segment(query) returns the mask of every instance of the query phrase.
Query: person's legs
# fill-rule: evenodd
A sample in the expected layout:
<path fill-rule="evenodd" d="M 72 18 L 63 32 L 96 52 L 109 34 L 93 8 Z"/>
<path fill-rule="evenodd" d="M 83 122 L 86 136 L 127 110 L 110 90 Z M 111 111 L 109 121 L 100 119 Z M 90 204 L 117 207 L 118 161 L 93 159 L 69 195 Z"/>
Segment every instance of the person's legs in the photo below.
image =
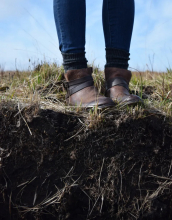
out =
<path fill-rule="evenodd" d="M 101 108 L 104 107 L 112 106 L 114 105 L 113 101 L 109 98 L 99 95 L 97 90 L 95 89 L 93 79 L 91 75 L 92 73 L 92 69 L 87 67 L 87 61 L 85 57 L 85 37 L 86 15 L 86 7 L 85 0 L 54 0 L 54 14 L 57 31 L 59 42 L 59 46 L 62 53 L 63 59 L 63 64 L 65 71 L 64 75 L 67 82 L 64 83 L 64 87 L 67 91 L 66 99 L 69 104 L 74 105 L 79 105 L 83 107 L 93 107 L 97 106 Z"/>
<path fill-rule="evenodd" d="M 85 37 L 86 15 L 86 7 L 85 0 L 54 0 L 54 15 L 56 26 L 59 42 L 59 48 L 62 53 L 63 59 L 63 63 L 65 71 L 72 69 L 88 68 L 87 67 L 87 61 L 85 57 Z"/>
<path fill-rule="evenodd" d="M 135 9 L 134 4 L 134 0 L 103 0 L 103 25 L 105 41 L 106 51 L 105 80 L 106 78 L 106 95 L 119 103 L 123 105 L 128 105 L 137 103 L 142 101 L 139 97 L 134 95 L 130 95 L 128 86 L 131 78 L 131 72 L 127 70 L 128 68 L 129 52 L 132 33 L 134 20 L 134 11 Z"/>
<path fill-rule="evenodd" d="M 128 68 L 129 52 L 132 33 L 134 20 L 134 11 L 135 9 L 134 4 L 134 0 L 104 0 L 103 3 L 103 24 L 105 40 L 106 52 L 106 58 L 107 60 L 106 67 L 117 67 L 126 69 Z"/>

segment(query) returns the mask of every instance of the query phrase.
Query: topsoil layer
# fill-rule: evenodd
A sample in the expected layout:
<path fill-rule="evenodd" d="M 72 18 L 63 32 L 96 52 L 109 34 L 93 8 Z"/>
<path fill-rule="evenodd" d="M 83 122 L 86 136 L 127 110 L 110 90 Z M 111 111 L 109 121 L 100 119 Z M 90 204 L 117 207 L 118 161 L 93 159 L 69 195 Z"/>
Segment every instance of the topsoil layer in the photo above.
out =
<path fill-rule="evenodd" d="M 28 118 L 31 112 L 23 110 L 21 115 L 16 108 L 9 108 L 2 107 L 0 114 L 0 220 L 32 219 L 85 220 L 138 219 L 172 219 L 172 127 L 169 119 L 162 115 L 146 113 L 144 117 L 140 117 L 126 116 L 126 113 L 116 112 L 103 119 L 99 127 L 92 129 L 87 129 L 83 128 L 84 118 L 60 113 L 49 110 L 40 110 L 35 117 Z"/>

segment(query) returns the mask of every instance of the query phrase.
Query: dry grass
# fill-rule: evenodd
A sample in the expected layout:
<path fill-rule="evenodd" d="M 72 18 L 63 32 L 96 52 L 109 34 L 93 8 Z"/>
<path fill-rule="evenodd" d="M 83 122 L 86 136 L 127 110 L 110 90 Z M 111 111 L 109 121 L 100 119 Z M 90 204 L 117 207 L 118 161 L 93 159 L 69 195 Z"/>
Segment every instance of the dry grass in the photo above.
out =
<path fill-rule="evenodd" d="M 150 90 L 151 90 L 147 100 L 144 102 L 148 104 L 148 105 L 157 109 L 162 113 L 167 115 L 172 116 L 172 70 L 168 68 L 166 72 L 157 73 L 159 72 L 152 72 L 148 71 L 140 73 L 138 73 L 134 72 L 133 75 L 130 86 L 130 88 L 134 90 L 139 92 L 141 96 L 145 93 L 146 93 Z"/>
<path fill-rule="evenodd" d="M 98 122 L 102 120 L 104 115 L 108 114 L 109 111 L 114 111 L 120 107 L 116 106 L 115 108 L 101 112 L 96 108 L 88 113 L 78 106 L 67 106 L 65 102 L 65 92 L 63 91 L 62 84 L 64 71 L 63 67 L 59 67 L 54 63 L 50 64 L 45 62 L 34 66 L 34 71 L 12 72 L 13 71 L 4 72 L 0 76 L 0 101 L 12 101 L 21 103 L 25 106 L 31 105 L 36 103 L 43 109 L 50 109 L 67 113 L 81 114 L 85 116 L 87 115 L 88 120 L 90 121 L 89 126 L 93 126 L 95 122 Z M 164 73 L 150 72 L 151 71 L 141 72 L 133 72 L 133 76 L 130 85 L 130 89 L 133 93 L 138 95 L 144 98 L 145 107 L 140 107 L 136 106 L 135 108 L 127 107 L 127 111 L 133 114 L 138 111 L 142 114 L 143 110 L 146 109 L 152 110 L 172 117 L 172 70 L 168 70 Z M 98 70 L 98 68 L 93 68 L 93 76 L 95 84 L 98 89 L 100 93 L 104 94 L 105 88 L 104 76 L 103 72 Z"/>

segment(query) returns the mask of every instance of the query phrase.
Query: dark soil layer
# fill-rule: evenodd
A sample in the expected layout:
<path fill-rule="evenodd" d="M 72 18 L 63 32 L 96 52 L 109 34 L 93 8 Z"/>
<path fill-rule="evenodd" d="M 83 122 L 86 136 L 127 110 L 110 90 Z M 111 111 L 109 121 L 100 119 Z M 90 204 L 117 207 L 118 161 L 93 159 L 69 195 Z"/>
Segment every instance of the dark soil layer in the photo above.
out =
<path fill-rule="evenodd" d="M 83 129 L 79 134 L 75 135 L 83 125 L 84 119 L 75 116 L 54 112 L 50 110 L 40 110 L 37 116 L 28 120 L 29 130 L 20 113 L 16 116 L 17 110 L 3 107 L 0 112 L 0 218 L 1 220 L 34 219 L 83 220 L 90 219 L 102 220 L 121 219 L 172 219 L 172 127 L 169 120 L 165 116 L 146 113 L 144 117 L 140 117 L 126 116 L 126 112 L 120 113 L 116 112 L 104 119 L 99 127 L 91 130 Z M 28 112 L 23 110 L 22 115 L 27 119 Z"/>

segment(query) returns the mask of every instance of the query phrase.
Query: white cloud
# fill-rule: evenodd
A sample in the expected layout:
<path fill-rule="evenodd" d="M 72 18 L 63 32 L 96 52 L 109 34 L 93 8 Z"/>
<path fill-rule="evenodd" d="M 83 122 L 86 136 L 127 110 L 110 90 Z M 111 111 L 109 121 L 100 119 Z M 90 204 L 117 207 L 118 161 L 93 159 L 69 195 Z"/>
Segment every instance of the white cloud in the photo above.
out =
<path fill-rule="evenodd" d="M 20 5 L 21 2 L 18 0 L 16 3 L 15 7 L 20 9 L 20 13 L 18 13 L 18 18 L 16 15 L 17 11 L 11 11 L 12 20 L 11 18 L 9 22 L 5 17 L 2 16 L 4 20 L 3 29 L 3 34 L 0 35 L 0 48 L 1 52 L 0 57 L 1 63 L 6 63 L 6 69 L 15 68 L 15 60 L 17 57 L 17 62 L 20 63 L 21 68 L 25 67 L 26 69 L 28 66 L 28 62 L 29 58 L 36 59 L 44 60 L 44 58 L 49 61 L 50 59 L 53 60 L 55 59 L 59 61 L 59 64 L 61 64 L 61 56 L 58 47 L 58 42 L 53 15 L 53 11 L 51 11 L 50 15 L 46 13 L 45 7 L 40 7 L 34 4 L 28 4 L 27 5 L 28 1 L 24 2 L 27 4 Z M 8 0 L 6 4 L 4 2 L 3 6 L 4 10 L 8 10 L 8 4 L 13 1 Z M 53 7 L 51 2 L 51 6 Z M 24 9 L 27 8 L 27 10 Z"/>
<path fill-rule="evenodd" d="M 168 60 L 172 59 L 172 53 L 170 52 L 170 48 L 172 45 L 172 33 L 171 29 L 172 25 L 172 13 L 169 12 L 172 11 L 172 4 L 171 0 L 157 1 L 147 1 L 141 0 L 136 2 L 136 15 L 132 41 L 131 48 L 131 65 L 134 66 L 136 62 L 147 68 L 148 63 L 150 66 L 149 57 L 153 57 L 153 53 L 155 55 L 154 68 L 158 70 L 165 70 L 169 63 Z"/>
<path fill-rule="evenodd" d="M 35 1 L 31 0 L 1 0 L 0 13 L 0 28 L 1 32 L 0 37 L 0 63 L 6 63 L 6 68 L 11 68 L 15 67 L 15 57 L 23 67 L 28 67 L 28 58 L 36 59 L 44 59 L 44 55 L 48 59 L 58 58 L 60 64 L 62 60 L 60 52 L 58 48 L 58 41 L 53 14 L 53 2 L 49 0 L 39 0 Z M 165 69 L 168 65 L 168 60 L 172 59 L 172 29 L 172 0 L 157 1 L 153 0 L 148 1 L 142 0 L 136 0 L 136 14 L 131 49 L 131 60 L 130 65 L 133 67 L 137 67 L 144 68 L 147 63 L 149 63 L 149 56 L 153 57 L 153 54 L 155 54 L 154 68 L 158 70 Z M 102 1 L 96 0 L 92 1 L 87 1 L 87 42 L 86 46 L 89 62 L 96 60 L 96 64 L 100 64 L 100 67 L 103 68 L 105 61 L 104 40 L 102 24 Z"/>
<path fill-rule="evenodd" d="M 21 8 L 20 6 L 23 1 L 21 0 L 1 0 L 0 7 L 0 21 L 2 21 L 8 18 L 14 17 L 13 18 L 17 16 L 18 17 L 20 16 Z"/>

